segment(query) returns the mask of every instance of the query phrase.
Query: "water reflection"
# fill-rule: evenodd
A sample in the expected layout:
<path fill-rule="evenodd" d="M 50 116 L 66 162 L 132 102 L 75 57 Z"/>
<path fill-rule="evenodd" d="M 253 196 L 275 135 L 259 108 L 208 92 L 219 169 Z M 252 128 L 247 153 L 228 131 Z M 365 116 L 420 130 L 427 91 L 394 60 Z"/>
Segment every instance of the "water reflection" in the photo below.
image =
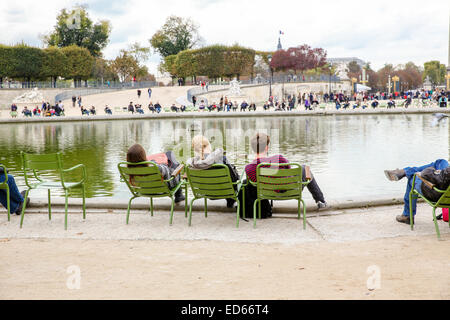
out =
<path fill-rule="evenodd" d="M 173 149 L 182 162 L 191 156 L 190 139 L 201 132 L 211 138 L 213 146 L 225 149 L 228 157 L 241 171 L 246 163 L 253 160 L 248 138 L 257 130 L 265 131 L 271 134 L 271 153 L 280 153 L 286 156 L 290 161 L 310 165 L 326 196 L 335 197 L 371 196 L 375 194 L 386 194 L 401 195 L 404 189 L 404 183 L 388 183 L 382 170 L 429 163 L 438 158 L 448 158 L 449 147 L 448 122 L 433 128 L 430 122 L 431 115 L 370 115 L 362 116 L 288 117 L 200 120 L 195 119 L 177 120 L 148 120 L 47 124 L 43 123 L 27 124 L 1 124 L 0 129 L 0 162 L 6 165 L 17 178 L 20 185 L 24 184 L 21 171 L 20 152 L 44 153 L 61 152 L 65 166 L 70 167 L 82 162 L 86 165 L 88 176 L 87 197 L 102 197 L 106 196 L 129 197 L 126 186 L 118 180 L 117 163 L 125 159 L 128 147 L 135 143 L 141 143 L 149 154 Z M 75 190 L 73 196 L 81 196 Z M 45 196 L 44 190 L 40 196 Z"/>

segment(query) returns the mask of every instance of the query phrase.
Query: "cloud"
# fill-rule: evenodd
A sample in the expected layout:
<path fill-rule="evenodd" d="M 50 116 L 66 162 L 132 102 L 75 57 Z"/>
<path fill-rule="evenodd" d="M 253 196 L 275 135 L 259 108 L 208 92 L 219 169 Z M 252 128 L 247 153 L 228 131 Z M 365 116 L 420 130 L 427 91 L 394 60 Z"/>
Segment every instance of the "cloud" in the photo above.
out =
<path fill-rule="evenodd" d="M 397 1 L 379 0 L 375 2 L 351 0 L 336 1 L 328 0 L 303 2 L 292 0 L 275 1 L 271 0 L 248 1 L 242 0 L 173 0 L 169 1 L 151 0 L 85 0 L 80 3 L 87 3 L 90 16 L 94 21 L 106 19 L 112 23 L 112 30 L 109 46 L 103 51 L 106 58 L 114 58 L 121 49 L 136 41 L 144 45 L 150 45 L 148 41 L 169 15 L 177 15 L 191 18 L 198 23 L 205 45 L 221 43 L 230 45 L 236 43 L 259 50 L 275 50 L 280 30 L 285 33 L 281 39 L 284 48 L 305 43 L 326 49 L 329 57 L 355 56 L 370 62 L 373 68 L 380 68 L 387 62 L 397 64 L 413 61 L 418 64 L 431 60 L 438 60 L 447 64 L 449 17 L 449 2 L 445 0 L 432 0 L 425 3 L 421 0 Z M 33 45 L 41 45 L 39 35 L 52 31 L 58 13 L 62 8 L 72 6 L 81 1 L 22 0 L 17 2 L 7 1 L 6 8 L 0 11 L 0 31 L 9 30 L 0 34 L 0 43 L 10 44 L 23 40 Z M 154 54 L 147 64 L 151 72 L 156 73 L 160 57 Z"/>

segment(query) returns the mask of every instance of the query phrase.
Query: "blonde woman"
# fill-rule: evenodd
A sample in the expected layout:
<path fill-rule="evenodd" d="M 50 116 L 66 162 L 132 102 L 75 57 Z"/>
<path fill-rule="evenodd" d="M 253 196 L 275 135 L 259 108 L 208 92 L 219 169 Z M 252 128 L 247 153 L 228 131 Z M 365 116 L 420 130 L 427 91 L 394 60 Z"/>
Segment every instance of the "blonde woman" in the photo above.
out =
<path fill-rule="evenodd" d="M 211 168 L 215 164 L 225 164 L 229 169 L 231 178 L 233 182 L 238 181 L 239 179 L 239 175 L 234 165 L 230 163 L 224 154 L 223 149 L 219 148 L 213 151 L 210 143 L 208 139 L 204 136 L 198 135 L 193 138 L 192 143 L 192 147 L 194 151 L 195 157 L 187 160 L 187 165 L 192 168 L 204 170 Z M 232 208 L 235 202 L 235 199 L 227 199 L 227 207 Z"/>

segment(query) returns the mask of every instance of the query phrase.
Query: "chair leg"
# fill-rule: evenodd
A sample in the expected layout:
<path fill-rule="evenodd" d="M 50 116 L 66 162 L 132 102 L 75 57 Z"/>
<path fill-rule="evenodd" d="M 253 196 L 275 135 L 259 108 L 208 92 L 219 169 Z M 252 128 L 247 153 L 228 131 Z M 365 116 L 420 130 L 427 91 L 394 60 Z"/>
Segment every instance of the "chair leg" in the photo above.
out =
<path fill-rule="evenodd" d="M 50 189 L 48 189 L 48 208 L 49 216 L 49 220 L 51 220 L 51 198 Z"/>
<path fill-rule="evenodd" d="M 236 198 L 237 206 L 236 221 L 236 228 L 239 228 L 240 216 L 240 202 L 238 198 Z"/>
<path fill-rule="evenodd" d="M 410 216 L 410 222 L 411 230 L 414 230 L 413 216 L 412 203 L 412 190 L 409 195 L 409 200 Z"/>
<path fill-rule="evenodd" d="M 10 205 L 10 194 L 8 185 L 6 189 L 7 199 L 7 213 L 8 221 L 10 221 L 11 217 L 10 219 L 11 214 Z"/>
<path fill-rule="evenodd" d="M 26 205 L 28 197 L 28 195 L 30 191 L 30 189 L 28 189 L 25 194 L 24 203 L 22 209 L 20 225 L 20 228 L 22 228 L 24 216 L 25 215 Z"/>
<path fill-rule="evenodd" d="M 301 200 L 303 207 L 303 229 L 306 230 L 306 206 L 304 201 L 302 200 Z"/>
<path fill-rule="evenodd" d="M 85 188 L 84 183 L 82 187 L 83 203 L 83 218 L 85 221 L 86 217 L 86 210 L 85 195 Z"/>
<path fill-rule="evenodd" d="M 151 216 L 153 217 L 154 216 L 153 205 L 153 198 L 150 198 L 150 206 Z"/>
<path fill-rule="evenodd" d="M 260 201 L 258 201 L 258 216 L 261 221 L 262 215 L 261 217 L 261 212 L 262 202 Z"/>
<path fill-rule="evenodd" d="M 68 214 L 68 192 L 69 191 L 65 190 L 65 230 L 67 230 Z"/>
<path fill-rule="evenodd" d="M 190 203 L 189 214 L 188 225 L 191 226 L 192 214 L 192 210 L 193 202 L 197 199 L 193 198 Z"/>
<path fill-rule="evenodd" d="M 301 203 L 300 198 L 298 201 L 298 220 L 302 219 L 301 218 L 301 205 L 300 207 Z"/>
<path fill-rule="evenodd" d="M 129 219 L 131 204 L 132 200 L 136 198 L 135 197 L 131 197 L 133 198 L 130 198 L 128 205 L 127 211 L 126 222 L 127 226 L 129 223 Z"/>
<path fill-rule="evenodd" d="M 437 236 L 440 241 L 440 234 L 439 227 L 437 221 L 435 212 L 436 208 L 437 207 L 433 207 L 433 218 L 434 222 L 437 235 Z"/>
<path fill-rule="evenodd" d="M 188 216 L 188 191 L 187 182 L 185 185 L 185 218 L 189 217 Z"/>
<path fill-rule="evenodd" d="M 168 224 L 172 225 L 173 224 L 173 220 L 174 206 L 175 201 L 173 197 L 171 199 L 172 201 L 171 208 L 170 219 L 170 223 Z"/>
<path fill-rule="evenodd" d="M 208 217 L 207 212 L 207 198 L 204 199 L 204 204 L 205 218 L 207 218 Z"/>
<path fill-rule="evenodd" d="M 259 199 L 257 199 L 256 201 L 255 199 L 253 212 L 254 224 L 254 228 L 256 228 L 256 217 L 257 213 L 256 215 L 257 207 L 256 209 Z"/>

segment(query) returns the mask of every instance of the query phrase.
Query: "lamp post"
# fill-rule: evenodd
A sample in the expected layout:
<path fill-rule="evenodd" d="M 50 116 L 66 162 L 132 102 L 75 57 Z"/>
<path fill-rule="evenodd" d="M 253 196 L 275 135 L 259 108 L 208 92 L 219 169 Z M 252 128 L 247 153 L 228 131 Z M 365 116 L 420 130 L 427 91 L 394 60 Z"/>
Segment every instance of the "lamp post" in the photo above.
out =
<path fill-rule="evenodd" d="M 269 54 L 267 57 L 268 59 L 270 69 L 271 73 L 270 84 L 269 101 L 270 99 L 271 96 L 272 98 L 272 88 L 273 74 L 273 70 L 271 66 L 272 57 L 273 56 Z"/>
<path fill-rule="evenodd" d="M 387 82 L 388 90 L 388 94 L 390 97 L 391 93 L 391 89 L 392 85 L 391 80 L 391 75 L 389 75 L 388 78 L 388 84 Z"/>
<path fill-rule="evenodd" d="M 398 76 L 394 76 L 393 78 L 392 76 L 392 79 L 394 83 L 394 88 L 393 88 L 394 93 L 400 91 L 399 88 L 399 84 L 398 86 L 400 79 Z"/>

